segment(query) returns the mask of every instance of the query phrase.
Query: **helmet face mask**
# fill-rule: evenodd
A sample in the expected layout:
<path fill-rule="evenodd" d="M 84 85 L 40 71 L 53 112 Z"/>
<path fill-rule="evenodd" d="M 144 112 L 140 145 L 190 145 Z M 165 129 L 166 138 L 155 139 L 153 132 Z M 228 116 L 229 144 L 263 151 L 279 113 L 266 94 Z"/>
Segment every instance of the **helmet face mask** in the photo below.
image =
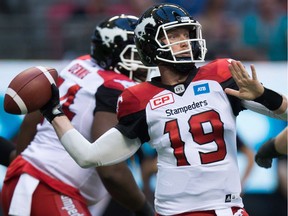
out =
<path fill-rule="evenodd" d="M 118 65 L 119 65 L 118 69 L 119 67 L 123 68 L 129 72 L 129 78 L 134 80 L 138 82 L 145 81 L 147 77 L 148 70 L 149 68 L 142 63 L 139 55 L 135 45 L 133 44 L 129 44 L 131 45 L 127 45 L 120 54 L 120 58 L 121 60 Z"/>
<path fill-rule="evenodd" d="M 187 21 L 179 23 L 176 21 L 171 23 L 167 23 L 160 26 L 157 30 L 155 38 L 159 47 L 158 50 L 158 54 L 156 58 L 161 61 L 171 63 L 191 63 L 202 62 L 205 60 L 206 48 L 206 41 L 202 38 L 201 25 L 196 21 L 190 19 L 190 17 Z M 182 40 L 175 41 L 171 42 L 168 35 L 170 31 L 173 31 L 180 28 L 186 28 L 189 32 L 189 38 Z M 187 44 L 187 48 L 179 51 L 173 51 L 173 46 L 185 43 Z M 167 42 L 165 45 L 163 42 L 163 37 Z"/>
<path fill-rule="evenodd" d="M 170 64 L 174 66 L 179 64 L 187 66 L 198 62 L 203 62 L 205 59 L 205 55 L 207 51 L 205 41 L 202 37 L 201 25 L 197 21 L 190 17 L 189 13 L 179 6 L 175 4 L 167 4 L 163 4 L 155 5 L 146 11 L 139 20 L 135 30 L 135 43 L 142 61 L 147 66 L 156 66 L 160 63 Z M 181 40 L 170 42 L 169 37 L 169 32 L 173 31 L 180 28 L 189 29 L 189 37 Z M 173 51 L 173 47 L 183 43 L 188 45 L 186 49 L 179 52 Z M 165 43 L 162 42 L 164 38 Z"/>

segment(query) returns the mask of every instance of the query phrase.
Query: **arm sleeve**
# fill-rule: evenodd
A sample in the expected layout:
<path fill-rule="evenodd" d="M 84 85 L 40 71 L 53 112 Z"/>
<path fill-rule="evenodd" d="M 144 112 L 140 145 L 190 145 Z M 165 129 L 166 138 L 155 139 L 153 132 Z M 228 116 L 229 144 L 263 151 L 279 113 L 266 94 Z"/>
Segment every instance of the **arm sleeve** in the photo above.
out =
<path fill-rule="evenodd" d="M 89 142 L 75 129 L 68 130 L 61 138 L 60 140 L 64 147 L 71 156 L 77 163 L 77 164 L 83 168 L 86 168 L 95 166 L 99 166 L 112 165 L 124 161 L 130 157 L 140 148 L 141 144 L 139 139 L 130 139 L 126 137 L 115 128 L 112 128 L 101 136 L 92 144 Z"/>

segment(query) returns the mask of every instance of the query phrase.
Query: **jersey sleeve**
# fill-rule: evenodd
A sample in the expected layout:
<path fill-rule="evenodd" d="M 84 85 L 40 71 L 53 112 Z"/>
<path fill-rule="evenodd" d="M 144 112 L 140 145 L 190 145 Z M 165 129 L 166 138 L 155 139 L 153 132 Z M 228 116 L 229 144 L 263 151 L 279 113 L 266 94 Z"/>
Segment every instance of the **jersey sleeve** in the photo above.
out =
<path fill-rule="evenodd" d="M 148 129 L 146 118 L 145 109 L 142 102 L 130 91 L 127 89 L 123 91 L 123 92 L 119 98 L 118 103 L 117 111 L 118 123 L 116 126 L 117 129 L 126 136 L 132 139 L 137 137 L 141 140 L 141 144 L 149 140 Z"/>
<path fill-rule="evenodd" d="M 94 110 L 94 114 L 98 111 L 102 111 L 116 113 L 117 101 L 119 96 L 122 92 L 122 91 L 117 89 L 106 87 L 108 86 L 101 85 L 95 94 L 96 101 L 96 105 Z"/>

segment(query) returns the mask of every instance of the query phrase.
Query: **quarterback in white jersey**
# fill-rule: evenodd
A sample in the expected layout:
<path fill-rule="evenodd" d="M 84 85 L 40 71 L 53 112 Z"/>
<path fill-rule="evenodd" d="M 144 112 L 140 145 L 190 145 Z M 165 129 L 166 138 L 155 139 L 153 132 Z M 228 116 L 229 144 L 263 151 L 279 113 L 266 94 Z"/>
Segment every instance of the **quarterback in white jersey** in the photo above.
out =
<path fill-rule="evenodd" d="M 66 116 L 62 113 L 59 105 L 56 87 L 52 85 L 53 95 L 48 106 L 42 108 L 41 112 L 52 124 L 62 144 L 79 165 L 83 167 L 111 165 L 124 160 L 134 154 L 143 143 L 147 142 L 157 150 L 157 163 L 158 169 L 155 196 L 155 208 L 157 216 L 177 215 L 186 216 L 249 216 L 245 210 L 240 196 L 241 188 L 239 171 L 237 162 L 236 131 L 236 117 L 240 111 L 248 108 L 267 115 L 287 119 L 287 98 L 270 89 L 264 88 L 257 78 L 255 67 L 251 66 L 253 76 L 250 76 L 241 62 L 228 59 L 219 59 L 198 68 L 194 64 L 205 60 L 206 45 L 201 33 L 201 25 L 189 15 L 186 10 L 177 5 L 163 3 L 150 8 L 141 16 L 135 29 L 135 43 L 142 62 L 147 66 L 158 66 L 161 77 L 155 77 L 149 82 L 143 82 L 124 90 L 118 100 L 118 122 L 116 126 L 105 133 L 92 144 L 73 128 Z M 109 143 L 115 151 L 104 147 Z"/>
<path fill-rule="evenodd" d="M 96 170 L 95 167 L 86 169 L 82 168 L 74 161 L 61 144 L 51 124 L 38 113 L 31 113 L 30 115 L 40 116 L 42 120 L 37 126 L 37 132 L 28 146 L 8 167 L 2 192 L 2 201 L 5 214 L 14 215 L 47 215 L 51 216 L 74 215 L 93 215 L 98 216 L 102 214 L 104 210 L 100 205 L 106 207 L 105 202 L 109 198 L 107 190 L 117 200 L 130 210 L 131 214 L 152 216 L 153 211 L 146 201 L 143 193 L 138 187 L 129 169 L 125 164 L 113 167 L 107 167 L 102 170 Z M 132 53 L 128 54 L 127 47 L 133 50 L 133 30 L 138 18 L 127 15 L 122 15 L 107 19 L 97 26 L 92 37 L 91 55 L 82 56 L 74 60 L 60 72 L 57 84 L 60 91 L 60 101 L 63 111 L 73 125 L 85 138 L 91 142 L 114 125 L 117 120 L 116 111 L 117 99 L 123 90 L 136 84 L 131 73 L 142 67 L 133 61 L 133 71 L 130 67 L 131 59 L 126 59 L 128 63 L 119 57 L 125 53 L 126 58 L 131 57 Z M 101 35 L 108 32 L 110 40 L 103 42 L 109 37 Z M 128 184 L 129 182 L 129 187 L 122 188 Z"/>
<path fill-rule="evenodd" d="M 195 68 L 195 73 L 191 73 L 185 81 L 174 86 L 164 86 L 157 77 L 150 82 L 146 82 L 130 88 L 123 92 L 119 104 L 118 111 L 119 123 L 116 127 L 122 134 L 133 139 L 138 137 L 142 143 L 147 142 L 157 151 L 158 165 L 157 181 L 155 195 L 155 203 L 157 212 L 162 215 L 172 215 L 178 213 L 177 211 L 195 211 L 238 206 L 243 207 L 242 200 L 240 196 L 241 188 L 237 159 L 236 137 L 236 121 L 235 116 L 239 113 L 240 101 L 234 101 L 232 106 L 223 89 L 233 84 L 228 67 L 228 59 L 222 59 L 210 63 L 198 69 Z M 141 92 L 147 92 L 144 96 Z"/>

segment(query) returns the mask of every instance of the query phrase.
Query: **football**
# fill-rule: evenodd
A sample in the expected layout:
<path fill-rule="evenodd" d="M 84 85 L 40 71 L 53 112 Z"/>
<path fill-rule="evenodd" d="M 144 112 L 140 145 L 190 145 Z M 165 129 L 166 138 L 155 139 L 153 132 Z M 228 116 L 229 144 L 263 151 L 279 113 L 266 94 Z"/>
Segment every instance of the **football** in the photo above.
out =
<path fill-rule="evenodd" d="M 58 77 L 58 73 L 56 69 L 48 67 L 40 66 L 34 66 L 36 67 L 31 67 L 19 73 L 10 83 L 5 94 L 4 99 L 4 109 L 7 113 L 14 114 L 24 114 L 32 112 L 38 110 L 48 102 L 51 96 L 51 86 L 53 83 L 56 84 Z"/>

